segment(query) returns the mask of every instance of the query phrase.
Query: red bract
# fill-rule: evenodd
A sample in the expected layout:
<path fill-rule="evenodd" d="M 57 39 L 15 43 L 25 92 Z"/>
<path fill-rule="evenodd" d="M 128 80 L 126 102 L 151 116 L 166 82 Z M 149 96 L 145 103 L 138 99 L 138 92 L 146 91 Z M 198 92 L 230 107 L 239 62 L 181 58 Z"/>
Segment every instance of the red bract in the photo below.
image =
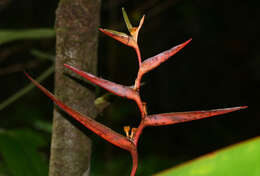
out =
<path fill-rule="evenodd" d="M 137 43 L 136 42 L 132 37 L 127 35 L 127 34 L 119 32 L 112 30 L 99 28 L 100 31 L 109 36 L 122 43 L 126 45 L 134 48 L 137 47 Z"/>
<path fill-rule="evenodd" d="M 183 43 L 171 48 L 171 49 L 165 51 L 157 55 L 147 59 L 141 63 L 140 69 L 139 69 L 136 81 L 135 82 L 135 86 L 134 88 L 139 91 L 141 79 L 144 74 L 157 67 L 162 63 L 169 59 L 169 58 L 175 54 L 187 45 L 192 39 L 189 39 L 189 40 Z"/>
<path fill-rule="evenodd" d="M 59 100 L 51 93 L 46 89 L 43 87 L 32 78 L 25 72 L 26 75 L 32 82 L 37 87 L 54 102 L 63 110 L 86 127 L 95 133 L 109 142 L 117 146 L 126 150 L 131 151 L 135 148 L 134 144 L 127 138 L 105 126 L 90 118 L 76 111 L 64 104 Z"/>
<path fill-rule="evenodd" d="M 118 84 L 112 82 L 101 78 L 99 78 L 89 73 L 79 70 L 76 68 L 72 66 L 65 64 L 64 65 L 71 70 L 76 73 L 93 83 L 107 90 L 116 95 L 130 99 L 135 100 L 142 114 L 142 117 L 144 117 L 145 113 L 143 110 L 143 105 L 140 98 L 139 93 L 132 89 L 132 88 Z"/>
<path fill-rule="evenodd" d="M 143 130 L 147 126 L 156 126 L 169 125 L 215 116 L 247 108 L 247 106 L 242 106 L 230 108 L 201 111 L 177 112 L 151 115 L 147 115 L 146 108 L 146 103 L 142 102 L 139 93 L 141 79 L 144 74 L 155 68 L 179 51 L 189 43 L 191 39 L 166 51 L 145 60 L 146 61 L 141 62 L 141 56 L 137 42 L 138 38 L 138 33 L 144 21 L 144 15 L 141 20 L 138 27 L 132 27 L 132 26 L 124 9 L 122 9 L 125 22 L 129 31 L 131 36 L 119 32 L 106 29 L 99 29 L 104 33 L 117 40 L 125 44 L 134 48 L 137 54 L 139 63 L 139 69 L 135 83 L 134 88 L 118 84 L 112 82 L 95 76 L 89 73 L 79 70 L 71 65 L 63 64 L 69 69 L 93 83 L 119 96 L 134 100 L 138 106 L 142 116 L 141 121 L 137 128 L 133 128 L 130 132 L 131 126 L 125 126 L 124 129 L 126 133 L 126 137 L 119 134 L 109 128 L 90 118 L 85 116 L 62 103 L 52 94 L 34 80 L 25 72 L 26 76 L 54 102 L 62 109 L 86 127 L 109 142 L 117 146 L 130 152 L 132 157 L 133 163 L 131 174 L 131 176 L 135 175 L 138 165 L 138 157 L 137 146 L 139 138 Z"/>
<path fill-rule="evenodd" d="M 177 112 L 160 114 L 150 115 L 145 118 L 145 126 L 154 126 L 171 125 L 173 124 L 186 122 L 196 120 L 210 117 L 228 113 L 242 109 L 244 109 L 248 107 L 246 106 L 239 106 L 241 107 L 226 108 L 222 109 L 218 109 L 202 111 L 195 111 L 181 112 Z"/>
<path fill-rule="evenodd" d="M 139 71 L 142 75 L 157 67 L 162 63 L 169 59 L 169 58 L 175 54 L 187 45 L 192 39 L 189 39 L 189 40 L 183 43 L 171 48 L 171 49 L 165 51 L 157 55 L 147 59 L 146 60 L 142 62 L 141 67 Z"/>

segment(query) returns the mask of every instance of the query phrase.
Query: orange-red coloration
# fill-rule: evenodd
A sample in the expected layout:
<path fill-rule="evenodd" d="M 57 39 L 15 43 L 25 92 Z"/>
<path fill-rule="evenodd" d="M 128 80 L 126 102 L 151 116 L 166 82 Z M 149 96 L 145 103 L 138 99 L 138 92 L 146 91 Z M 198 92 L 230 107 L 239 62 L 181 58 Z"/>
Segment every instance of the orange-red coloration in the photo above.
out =
<path fill-rule="evenodd" d="M 228 113 L 242 109 L 244 109 L 248 107 L 246 106 L 242 106 L 238 107 L 228 108 L 211 110 L 201 111 L 195 111 L 181 112 L 177 112 L 160 114 L 150 115 L 145 118 L 145 126 L 156 126 L 169 125 L 195 120 L 201 119 L 214 116 Z"/>
<path fill-rule="evenodd" d="M 130 31 L 131 36 L 133 37 L 136 42 L 138 42 L 138 35 L 141 28 L 144 22 L 145 16 L 144 14 L 143 17 L 142 17 L 138 26 L 138 27 L 131 28 L 133 29 Z"/>
<path fill-rule="evenodd" d="M 133 165 L 132 168 L 130 176 L 135 176 L 136 171 L 138 167 L 138 153 L 136 149 L 131 151 L 132 161 L 133 164 L 131 165 Z"/>
<path fill-rule="evenodd" d="M 109 142 L 121 148 L 129 151 L 136 150 L 135 148 L 136 148 L 134 144 L 127 138 L 107 127 L 88 117 L 83 115 L 64 104 L 59 100 L 51 93 L 46 89 L 43 87 L 33 79 L 26 73 L 25 73 L 28 78 L 33 82 L 33 84 L 43 91 L 44 94 L 46 95 L 53 101 L 63 110 L 69 114 L 75 119 L 85 126 L 86 127 L 95 133 Z"/>
<path fill-rule="evenodd" d="M 141 63 L 140 69 L 139 69 L 136 81 L 135 82 L 135 89 L 139 90 L 140 86 L 141 79 L 144 74 L 157 67 L 162 63 L 169 59 L 169 58 L 175 54 L 187 45 L 192 39 L 189 39 L 189 40 L 183 43 L 171 48 L 171 49 L 165 51 L 157 55 L 147 59 Z"/>
<path fill-rule="evenodd" d="M 132 37 L 127 35 L 123 33 L 121 33 L 114 31 L 114 32 L 111 30 L 99 28 L 100 31 L 109 36 L 122 43 L 128 46 L 135 48 L 137 47 L 137 43 L 136 42 Z"/>
<path fill-rule="evenodd" d="M 137 45 L 137 40 L 132 36 L 127 35 L 127 34 L 111 30 L 99 28 L 100 31 L 109 36 L 122 43 L 135 49 L 136 53 L 138 57 L 139 67 L 141 66 L 141 56 L 138 44 Z M 137 36 L 134 37 L 137 37 L 138 35 L 138 34 L 140 28 L 138 28 L 138 32 L 136 34 Z"/>
<path fill-rule="evenodd" d="M 192 39 L 189 39 L 189 40 L 183 43 L 171 48 L 171 49 L 165 51 L 157 55 L 147 59 L 146 60 L 142 62 L 140 70 L 141 73 L 144 74 L 158 66 L 162 63 L 164 62 L 179 51 L 187 45 Z"/>
<path fill-rule="evenodd" d="M 138 92 L 137 92 L 133 89 L 127 86 L 125 86 L 100 78 L 97 77 L 89 73 L 79 70 L 76 68 L 72 66 L 65 64 L 64 65 L 71 70 L 76 73 L 93 83 L 111 92 L 112 93 L 117 95 L 123 97 L 134 100 L 137 104 L 142 114 L 142 117 L 144 117 L 145 113 L 143 110 L 143 108 L 141 100 Z"/>

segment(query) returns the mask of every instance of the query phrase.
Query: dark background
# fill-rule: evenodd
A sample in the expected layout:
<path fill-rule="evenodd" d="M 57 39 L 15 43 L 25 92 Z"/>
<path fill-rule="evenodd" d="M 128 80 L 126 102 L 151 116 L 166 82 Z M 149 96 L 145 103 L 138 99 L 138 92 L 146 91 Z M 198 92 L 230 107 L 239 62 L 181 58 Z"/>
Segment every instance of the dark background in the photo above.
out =
<path fill-rule="evenodd" d="M 146 19 L 139 35 L 139 43 L 143 59 L 150 57 L 192 38 L 192 42 L 161 66 L 145 75 L 143 79 L 145 85 L 141 88 L 142 98 L 148 105 L 148 114 L 180 111 L 203 110 L 248 105 L 248 109 L 217 117 L 170 126 L 149 128 L 145 129 L 139 143 L 140 163 L 138 174 L 143 175 L 148 175 L 221 148 L 260 135 L 259 114 L 258 108 L 260 79 L 260 53 L 258 41 L 259 22 L 258 1 L 180 0 L 161 1 L 157 0 L 142 1 L 134 0 L 114 0 L 112 1 L 102 1 L 101 22 L 101 27 L 127 32 L 121 13 L 121 7 L 125 7 L 130 19 L 134 25 L 137 25 L 142 14 L 146 14 Z M 45 40 L 30 40 L 18 41 L 6 44 L 0 46 L 0 72 L 1 89 L 0 102 L 4 100 L 15 93 L 29 83 L 22 72 L 1 72 L 5 68 L 18 64 L 29 63 L 34 59 L 30 52 L 32 48 L 55 54 L 55 39 L 47 39 Z M 58 1 L 51 0 L 40 1 L 26 0 L 28 1 L 7 0 L 0 2 L 0 29 L 19 29 L 53 27 L 55 22 L 55 11 Z M 138 65 L 136 55 L 133 49 L 127 47 L 100 33 L 99 48 L 99 76 L 115 82 L 127 85 L 133 84 L 137 73 Z M 53 103 L 38 90 L 35 89 L 0 112 L 0 129 L 33 128 L 31 122 L 35 119 L 42 119 L 51 122 Z M 131 160 L 127 153 L 113 146 L 89 132 L 94 144 L 93 146 L 92 167 L 93 175 L 121 175 L 130 169 Z M 96 119 L 123 134 L 123 125 L 136 126 L 140 117 L 138 110 L 134 102 L 114 97 L 113 104 Z M 28 70 L 35 77 L 51 65 L 49 61 L 38 64 Z M 53 75 L 42 83 L 48 90 L 53 90 Z M 50 134 L 43 134 L 48 142 L 50 142 Z M 48 156 L 49 149 L 41 149 Z"/>

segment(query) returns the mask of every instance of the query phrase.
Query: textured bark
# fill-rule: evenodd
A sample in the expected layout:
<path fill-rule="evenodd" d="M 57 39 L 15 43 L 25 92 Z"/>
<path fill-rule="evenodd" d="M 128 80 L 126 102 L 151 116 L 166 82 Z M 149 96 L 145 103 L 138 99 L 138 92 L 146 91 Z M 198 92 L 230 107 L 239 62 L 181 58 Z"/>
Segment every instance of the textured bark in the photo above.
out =
<path fill-rule="evenodd" d="M 96 74 L 97 70 L 97 55 L 98 31 L 100 8 L 100 0 L 60 0 L 58 8 L 56 12 L 56 32 L 57 36 L 56 51 L 55 80 L 55 95 L 67 105 L 80 112 L 94 118 L 97 114 L 97 110 L 94 105 L 94 100 L 95 98 L 94 91 L 76 81 L 64 73 L 72 73 L 62 64 L 66 63 L 87 71 Z M 89 175 L 90 168 L 91 142 L 89 138 L 85 135 L 83 131 L 79 129 L 79 124 L 68 117 L 57 108 L 54 111 L 53 128 L 49 176 L 85 176 Z M 73 77 L 78 77 L 73 73 Z"/>

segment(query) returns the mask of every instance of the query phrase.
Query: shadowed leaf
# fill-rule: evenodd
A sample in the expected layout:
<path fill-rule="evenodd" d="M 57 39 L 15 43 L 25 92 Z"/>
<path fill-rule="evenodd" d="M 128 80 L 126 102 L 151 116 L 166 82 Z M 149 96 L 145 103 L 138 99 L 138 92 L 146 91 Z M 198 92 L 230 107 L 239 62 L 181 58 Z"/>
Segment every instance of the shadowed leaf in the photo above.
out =
<path fill-rule="evenodd" d="M 228 113 L 242 109 L 244 109 L 248 107 L 246 106 L 242 106 L 238 107 L 228 108 L 211 110 L 201 111 L 196 111 L 180 112 L 168 113 L 151 115 L 146 118 L 145 119 L 145 125 L 148 126 L 155 126 L 170 125 L 178 123 L 187 122 L 189 121 L 201 119 L 214 116 Z"/>
<path fill-rule="evenodd" d="M 13 41 L 17 40 L 30 39 L 37 39 L 48 38 L 55 37 L 55 33 L 54 29 L 44 28 L 40 28 L 42 29 L 35 29 L 17 30 L 0 30 L 0 44 L 2 44 Z"/>
<path fill-rule="evenodd" d="M 101 112 L 111 104 L 111 102 L 109 100 L 111 96 L 115 96 L 111 93 L 107 93 L 95 99 L 94 103 L 97 108 L 99 111 L 100 112 Z"/>
<path fill-rule="evenodd" d="M 11 96 L 2 102 L 0 102 L 0 111 L 7 107 L 8 106 L 13 103 L 20 98 L 23 97 L 23 96 L 34 88 L 33 84 L 32 83 L 28 85 L 20 90 L 16 93 Z M 42 82 L 44 80 L 54 72 L 54 67 L 53 65 L 50 67 L 36 79 L 38 82 Z"/>
<path fill-rule="evenodd" d="M 124 136 L 116 132 L 96 121 L 88 117 L 83 115 L 64 104 L 59 100 L 51 93 L 46 89 L 39 84 L 26 73 L 25 73 L 28 78 L 46 95 L 54 102 L 63 110 L 86 127 L 95 133 L 109 142 L 123 149 L 130 151 L 134 148 L 135 148 L 134 144 Z"/>
<path fill-rule="evenodd" d="M 48 173 L 48 166 L 47 161 L 43 158 L 41 153 L 37 151 L 39 147 L 47 146 L 47 144 L 42 136 L 35 131 L 33 131 L 26 129 L 21 129 L 17 130 L 0 131 L 0 148 L 1 160 L 6 166 L 9 173 L 13 176 L 46 176 Z"/>

